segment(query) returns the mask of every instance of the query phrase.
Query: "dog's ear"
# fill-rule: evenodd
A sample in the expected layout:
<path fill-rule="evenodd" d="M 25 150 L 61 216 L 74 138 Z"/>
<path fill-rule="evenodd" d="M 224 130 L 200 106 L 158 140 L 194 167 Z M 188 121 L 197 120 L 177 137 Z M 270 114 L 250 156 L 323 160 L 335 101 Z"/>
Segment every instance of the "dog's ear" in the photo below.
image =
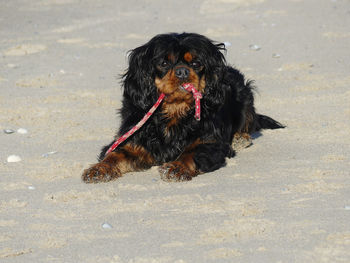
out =
<path fill-rule="evenodd" d="M 215 83 L 220 80 L 221 80 L 223 72 L 226 66 L 226 61 L 223 53 L 221 53 L 226 51 L 224 44 L 221 43 L 217 44 L 213 43 L 208 44 L 207 51 L 208 53 L 205 60 L 206 62 L 205 68 L 206 70 L 205 74 L 207 77 L 206 81 Z"/>
<path fill-rule="evenodd" d="M 226 88 L 225 83 L 223 83 L 223 80 L 226 69 L 226 61 L 223 53 L 221 53 L 226 51 L 225 46 L 223 43 L 216 44 L 212 42 L 206 46 L 208 54 L 204 59 L 205 63 L 206 95 L 206 99 L 207 103 L 212 107 L 218 107 L 224 103 L 225 92 Z"/>
<path fill-rule="evenodd" d="M 153 68 L 151 47 L 148 43 L 144 45 L 130 51 L 129 58 L 129 66 L 127 71 L 123 76 L 124 98 L 131 100 L 132 104 L 141 108 L 142 109 L 147 109 L 154 103 L 154 99 L 156 99 L 157 91 L 154 85 L 153 76 L 154 68 Z"/>

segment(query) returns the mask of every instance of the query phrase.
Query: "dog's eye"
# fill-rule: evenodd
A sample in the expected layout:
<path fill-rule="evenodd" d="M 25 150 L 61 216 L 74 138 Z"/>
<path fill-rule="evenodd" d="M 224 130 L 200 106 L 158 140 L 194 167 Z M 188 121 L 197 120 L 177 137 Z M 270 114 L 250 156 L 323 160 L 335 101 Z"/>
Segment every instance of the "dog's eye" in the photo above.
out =
<path fill-rule="evenodd" d="M 196 61 L 192 61 L 190 64 L 192 68 L 193 67 L 195 69 L 199 69 L 201 66 L 200 62 Z"/>
<path fill-rule="evenodd" d="M 165 68 L 169 66 L 169 62 L 165 60 L 164 60 L 160 62 L 159 65 L 160 67 Z"/>

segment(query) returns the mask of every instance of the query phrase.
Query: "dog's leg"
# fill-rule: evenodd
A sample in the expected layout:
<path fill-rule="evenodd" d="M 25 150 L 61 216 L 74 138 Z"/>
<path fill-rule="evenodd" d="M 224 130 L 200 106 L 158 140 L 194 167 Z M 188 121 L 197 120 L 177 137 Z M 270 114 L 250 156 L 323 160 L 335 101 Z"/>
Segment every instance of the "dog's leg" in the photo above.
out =
<path fill-rule="evenodd" d="M 185 152 L 176 160 L 172 162 L 166 163 L 159 168 L 159 170 L 161 177 L 164 181 L 186 181 L 190 180 L 194 177 L 201 173 L 210 172 L 220 168 L 226 164 L 225 157 L 234 157 L 234 152 L 231 147 L 227 144 L 217 143 L 200 143 L 196 142 L 185 150 Z"/>
<path fill-rule="evenodd" d="M 186 152 L 188 153 L 184 153 L 175 161 L 166 163 L 159 167 L 159 172 L 162 180 L 167 181 L 187 181 L 198 175 L 200 172 L 197 168 L 193 158 L 194 154 L 193 152 Z"/>
<path fill-rule="evenodd" d="M 242 115 L 244 116 L 242 125 L 239 129 L 239 131 L 234 134 L 233 137 L 231 147 L 237 152 L 252 145 L 252 139 L 250 135 L 251 133 L 256 131 L 257 121 L 256 122 L 257 119 L 255 111 L 253 105 L 251 105 L 247 107 Z"/>
<path fill-rule="evenodd" d="M 82 176 L 82 180 L 87 183 L 91 183 L 106 182 L 110 181 L 122 176 L 122 174 L 133 171 L 138 171 L 150 168 L 156 163 L 153 158 L 143 147 L 130 144 L 126 144 L 126 145 L 117 150 L 106 155 L 104 159 L 100 162 L 92 166 L 84 171 Z"/>

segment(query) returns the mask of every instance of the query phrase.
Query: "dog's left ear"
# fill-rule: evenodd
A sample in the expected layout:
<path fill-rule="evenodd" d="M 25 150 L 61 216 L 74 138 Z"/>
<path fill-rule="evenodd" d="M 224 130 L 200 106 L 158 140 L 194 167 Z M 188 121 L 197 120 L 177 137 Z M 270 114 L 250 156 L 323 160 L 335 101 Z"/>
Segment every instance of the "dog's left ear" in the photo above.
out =
<path fill-rule="evenodd" d="M 208 51 L 209 53 L 205 60 L 206 64 L 205 66 L 206 86 L 206 92 L 207 94 L 206 99 L 208 106 L 213 107 L 218 107 L 223 103 L 225 90 L 224 84 L 222 81 L 225 73 L 226 67 L 226 61 L 223 52 L 226 51 L 224 43 L 214 44 L 216 43 L 211 43 Z"/>
<path fill-rule="evenodd" d="M 150 49 L 151 48 L 149 43 L 148 43 L 131 51 L 129 55 L 129 66 L 127 72 L 123 75 L 124 96 L 132 101 L 133 105 L 138 106 L 143 109 L 147 109 L 153 104 L 152 102 L 157 95 L 157 92 L 153 82 L 153 74 L 152 55 Z"/>
<path fill-rule="evenodd" d="M 206 70 L 207 68 L 206 76 L 209 78 L 206 80 L 210 82 L 215 81 L 213 82 L 220 80 L 221 78 L 226 65 L 226 61 L 223 52 L 226 52 L 225 46 L 222 42 L 217 44 L 213 43 L 210 46 L 210 53 L 208 57 L 207 56 L 207 61 Z"/>

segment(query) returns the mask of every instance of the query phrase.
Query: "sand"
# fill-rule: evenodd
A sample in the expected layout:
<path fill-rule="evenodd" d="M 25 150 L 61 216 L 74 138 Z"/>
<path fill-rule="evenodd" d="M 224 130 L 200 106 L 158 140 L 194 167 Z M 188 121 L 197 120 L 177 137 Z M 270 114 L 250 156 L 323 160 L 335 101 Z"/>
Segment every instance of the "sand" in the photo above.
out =
<path fill-rule="evenodd" d="M 350 60 L 350 2 L 345 0 L 276 0 L 118 1 L 40 0 L 34 1 L 1 1 L 0 13 L 0 262 L 177 262 L 350 262 L 350 167 L 349 163 L 350 153 Z M 107 184 L 85 185 L 80 178 L 83 169 L 95 162 L 101 146 L 111 141 L 120 121 L 116 113 L 121 104 L 120 75 L 126 70 L 126 52 L 142 44 L 159 32 L 198 32 L 228 45 L 226 60 L 257 82 L 256 105 L 258 112 L 269 115 L 288 126 L 285 130 L 265 131 L 253 140 L 253 145 L 227 161 L 227 167 L 183 183 L 166 183 L 161 180 L 156 169 L 127 175 Z M 9 163 L 6 158 L 11 155 L 18 155 L 22 161 Z M 27 128 L 28 134 L 17 133 L 18 128 Z M 15 133 L 5 134 L 2 129 L 13 129 Z M 258 45 L 259 49 L 251 50 L 250 45 Z"/>

